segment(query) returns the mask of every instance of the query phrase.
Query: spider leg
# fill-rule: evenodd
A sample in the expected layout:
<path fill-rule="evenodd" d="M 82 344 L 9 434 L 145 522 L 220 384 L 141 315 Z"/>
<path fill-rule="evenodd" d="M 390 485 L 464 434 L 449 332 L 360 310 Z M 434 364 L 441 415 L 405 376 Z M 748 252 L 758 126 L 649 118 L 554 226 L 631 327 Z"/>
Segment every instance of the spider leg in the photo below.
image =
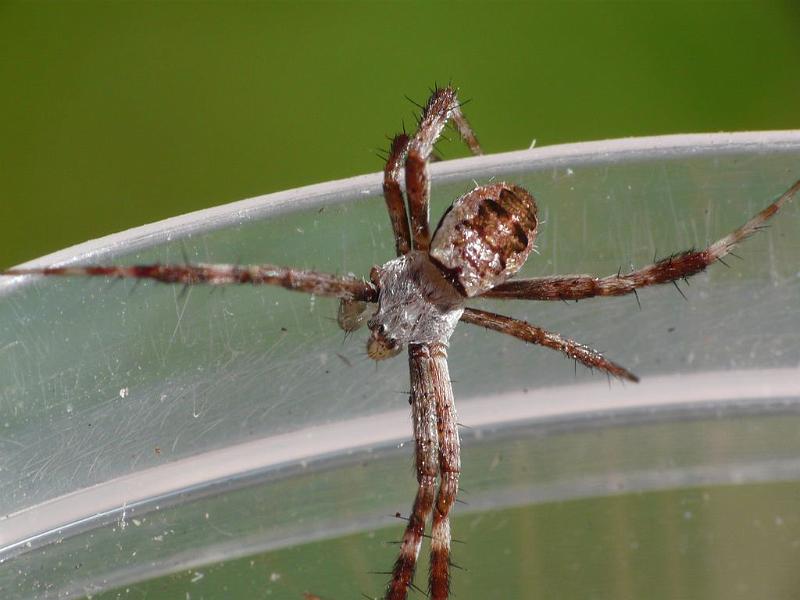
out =
<path fill-rule="evenodd" d="M 430 390 L 435 399 L 438 427 L 440 484 L 434 507 L 432 520 L 429 589 L 431 600 L 445 600 L 449 599 L 450 579 L 450 549 L 451 539 L 449 513 L 456 500 L 460 471 L 460 444 L 454 400 L 448 369 L 446 346 L 442 344 L 427 345 L 411 350 L 422 355 L 426 361 L 430 361 Z"/>
<path fill-rule="evenodd" d="M 409 143 L 405 166 L 406 188 L 411 226 L 411 236 L 416 250 L 427 251 L 430 245 L 429 214 L 430 180 L 428 164 L 435 142 L 441 135 L 448 120 L 452 118 L 460 133 L 472 152 L 476 154 L 482 153 L 476 137 L 461 111 L 455 91 L 451 86 L 434 90 L 425 107 L 416 133 Z"/>
<path fill-rule="evenodd" d="M 406 600 L 409 588 L 413 585 L 413 578 L 427 520 L 433 508 L 438 462 L 439 445 L 437 430 L 437 409 L 432 384 L 438 363 L 432 362 L 425 346 L 412 344 L 409 348 L 409 364 L 411 380 L 411 393 L 412 419 L 415 442 L 415 465 L 418 483 L 418 490 L 401 543 L 401 549 L 393 567 L 392 578 L 387 587 L 385 600 Z"/>
<path fill-rule="evenodd" d="M 581 363 L 590 368 L 596 368 L 616 377 L 635 382 L 639 381 L 638 377 L 619 365 L 607 359 L 599 352 L 587 346 L 523 321 L 497 314 L 472 308 L 465 308 L 460 320 L 472 324 L 513 336 L 524 341 L 544 346 L 561 352 L 570 358 Z"/>
<path fill-rule="evenodd" d="M 755 215 L 743 225 L 703 250 L 691 250 L 674 254 L 652 264 L 626 274 L 619 273 L 601 278 L 590 275 L 572 275 L 513 280 L 501 284 L 482 295 L 490 297 L 542 300 L 576 300 L 599 296 L 617 296 L 635 292 L 637 288 L 671 282 L 699 273 L 731 252 L 736 245 L 764 227 L 764 223 L 800 191 L 799 180 L 774 202 Z"/>
<path fill-rule="evenodd" d="M 367 321 L 367 304 L 359 300 L 352 300 L 340 299 L 337 314 L 337 324 L 345 333 L 345 337 L 349 334 L 359 329 Z"/>
<path fill-rule="evenodd" d="M 339 277 L 329 274 L 265 264 L 248 266 L 219 264 L 173 265 L 151 264 L 127 266 L 79 266 L 12 269 L 0 272 L 0 276 L 40 275 L 45 276 L 94 276 L 112 278 L 152 279 L 158 282 L 188 285 L 204 284 L 211 285 L 229 285 L 236 284 L 273 285 L 296 291 L 323 296 L 366 302 L 377 302 L 378 290 L 373 284 L 354 277 Z"/>
<path fill-rule="evenodd" d="M 397 254 L 399 256 L 409 253 L 411 247 L 411 237 L 404 199 L 400 183 L 402 169 L 401 164 L 407 150 L 409 137 L 404 133 L 397 135 L 393 138 L 388 158 L 384 170 L 383 192 L 394 234 Z"/>

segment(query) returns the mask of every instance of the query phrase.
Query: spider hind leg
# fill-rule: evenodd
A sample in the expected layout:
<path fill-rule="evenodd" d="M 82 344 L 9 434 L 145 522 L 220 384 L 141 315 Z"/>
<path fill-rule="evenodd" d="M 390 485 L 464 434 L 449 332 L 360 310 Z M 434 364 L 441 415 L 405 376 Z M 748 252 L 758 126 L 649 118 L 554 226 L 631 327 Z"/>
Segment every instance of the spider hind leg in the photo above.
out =
<path fill-rule="evenodd" d="M 550 332 L 524 321 L 501 315 L 472 308 L 465 308 L 461 317 L 462 321 L 476 325 L 515 337 L 521 340 L 546 347 L 560 352 L 591 369 L 595 368 L 617 378 L 635 382 L 639 381 L 638 377 L 623 367 L 609 360 L 598 351 L 576 341 L 563 337 L 556 333 Z"/>
<path fill-rule="evenodd" d="M 425 107 L 415 134 L 409 143 L 405 165 L 405 178 L 412 239 L 415 250 L 427 251 L 430 245 L 429 214 L 430 188 L 430 177 L 428 167 L 434 144 L 441 135 L 448 120 L 452 119 L 471 151 L 475 154 L 482 153 L 476 137 L 460 108 L 455 89 L 449 86 L 435 89 Z"/>
<path fill-rule="evenodd" d="M 704 249 L 679 252 L 626 274 L 618 273 L 604 277 L 589 275 L 568 275 L 541 277 L 506 281 L 481 295 L 488 297 L 540 300 L 577 300 L 600 296 L 618 296 L 636 292 L 638 288 L 673 282 L 699 273 L 731 253 L 732 249 L 750 236 L 766 227 L 765 223 L 800 192 L 800 179 L 776 200 L 760 211 L 741 226 Z"/>

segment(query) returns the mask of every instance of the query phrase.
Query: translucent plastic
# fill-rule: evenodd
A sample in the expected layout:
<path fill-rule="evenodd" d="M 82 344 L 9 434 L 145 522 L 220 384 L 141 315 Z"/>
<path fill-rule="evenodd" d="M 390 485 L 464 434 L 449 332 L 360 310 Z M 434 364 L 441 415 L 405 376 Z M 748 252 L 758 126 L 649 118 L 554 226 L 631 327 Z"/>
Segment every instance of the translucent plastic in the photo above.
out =
<path fill-rule="evenodd" d="M 0 590 L 3 598 L 74 597 L 197 565 L 389 524 L 384 516 L 409 509 L 414 487 L 409 461 L 406 362 L 401 358 L 375 365 L 365 357 L 362 333 L 345 339 L 335 323 L 336 301 L 265 287 L 191 288 L 86 279 L 0 280 Z M 478 306 L 519 317 L 596 347 L 643 378 L 639 385 L 609 382 L 554 353 L 461 324 L 451 340 L 450 363 L 465 445 L 464 487 L 475 494 L 461 514 L 493 507 L 713 483 L 798 481 L 800 469 L 800 203 L 793 202 L 773 220 L 770 229 L 745 242 L 735 257 L 680 285 L 686 300 L 671 285 L 644 290 L 636 297 L 597 299 L 578 303 L 478 302 Z M 542 221 L 537 250 L 519 276 L 576 273 L 611 274 L 691 246 L 701 247 L 741 224 L 800 177 L 800 131 L 663 137 L 576 144 L 433 164 L 433 223 L 456 195 L 491 178 L 513 181 L 535 193 Z M 271 263 L 360 275 L 392 257 L 393 244 L 378 174 L 261 197 L 149 225 L 62 251 L 30 264 L 184 262 Z M 537 464 L 523 484 L 495 461 L 497 444 L 522 432 L 532 436 Z M 598 460 L 608 449 L 613 436 L 614 460 Z M 654 444 L 653 423 L 664 438 Z M 619 432 L 598 439 L 596 431 Z"/>

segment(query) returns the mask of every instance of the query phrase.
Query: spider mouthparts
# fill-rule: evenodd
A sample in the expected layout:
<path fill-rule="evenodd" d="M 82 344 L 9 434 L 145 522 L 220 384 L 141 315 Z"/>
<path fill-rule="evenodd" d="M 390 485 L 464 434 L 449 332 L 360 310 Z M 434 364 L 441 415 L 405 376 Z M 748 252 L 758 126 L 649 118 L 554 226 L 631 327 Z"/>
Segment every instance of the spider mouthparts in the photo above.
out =
<path fill-rule="evenodd" d="M 374 332 L 367 342 L 367 353 L 370 359 L 377 361 L 391 358 L 399 354 L 402 350 L 403 346 L 394 340 L 386 338 Z"/>

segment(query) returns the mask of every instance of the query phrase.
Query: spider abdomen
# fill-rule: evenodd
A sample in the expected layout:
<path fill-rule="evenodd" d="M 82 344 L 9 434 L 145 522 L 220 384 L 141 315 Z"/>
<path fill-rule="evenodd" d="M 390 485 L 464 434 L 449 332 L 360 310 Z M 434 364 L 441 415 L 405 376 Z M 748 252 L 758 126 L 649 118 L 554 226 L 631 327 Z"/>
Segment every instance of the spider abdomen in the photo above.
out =
<path fill-rule="evenodd" d="M 452 283 L 467 297 L 476 296 L 505 281 L 519 270 L 534 247 L 537 226 L 536 205 L 533 196 L 523 188 L 505 183 L 497 183 L 476 188 L 457 199 L 443 217 L 434 233 L 429 254 L 434 263 L 441 269 Z"/>

